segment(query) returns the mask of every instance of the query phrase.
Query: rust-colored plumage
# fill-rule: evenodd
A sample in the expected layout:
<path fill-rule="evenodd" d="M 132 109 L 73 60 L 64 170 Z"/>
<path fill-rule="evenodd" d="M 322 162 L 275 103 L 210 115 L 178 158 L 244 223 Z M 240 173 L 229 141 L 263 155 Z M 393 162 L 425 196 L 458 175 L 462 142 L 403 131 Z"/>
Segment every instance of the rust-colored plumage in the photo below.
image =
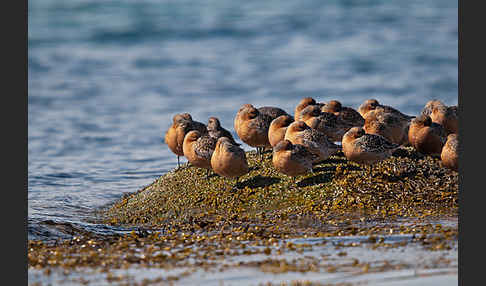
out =
<path fill-rule="evenodd" d="M 314 156 L 307 148 L 301 145 L 297 144 L 293 144 L 288 140 L 282 140 L 274 147 L 273 151 L 272 162 L 274 167 L 280 172 L 289 176 L 293 177 L 311 172 L 312 172 L 312 164 Z"/>
<path fill-rule="evenodd" d="M 168 146 L 170 150 L 174 153 L 179 156 L 183 156 L 182 145 L 177 143 L 182 143 L 183 139 L 184 139 L 185 133 L 180 134 L 182 133 L 180 132 L 185 130 L 182 127 L 181 129 L 183 122 L 188 120 L 183 117 L 183 114 L 176 114 L 173 118 L 173 123 L 167 131 L 166 131 L 164 139 L 165 142 Z M 178 139 L 180 138 L 181 140 Z"/>
<path fill-rule="evenodd" d="M 183 145 L 183 149 L 184 155 L 193 166 L 207 169 L 211 169 L 211 157 L 214 151 L 216 144 L 216 140 L 207 134 L 202 135 L 199 131 L 193 130 L 187 133 L 184 139 Z"/>
<path fill-rule="evenodd" d="M 457 106 L 440 106 L 438 107 L 434 108 L 430 116 L 433 122 L 440 124 L 443 126 L 447 134 L 458 133 L 459 131 L 459 122 L 458 111 Z"/>
<path fill-rule="evenodd" d="M 359 112 L 354 109 L 350 107 L 342 106 L 341 102 L 336 100 L 332 100 L 321 106 L 321 112 L 327 112 L 332 113 L 338 117 L 341 120 L 348 123 L 350 126 L 357 127 L 361 127 L 365 124 L 365 119 L 361 116 Z"/>
<path fill-rule="evenodd" d="M 284 139 L 289 141 L 293 144 L 297 144 L 302 145 L 315 155 L 314 162 L 317 163 L 328 159 L 331 155 L 335 154 L 341 150 L 340 146 L 333 143 L 324 133 L 312 128 L 307 125 L 302 121 L 295 121 L 288 126 L 285 135 Z"/>
<path fill-rule="evenodd" d="M 320 107 L 317 105 L 310 105 L 305 108 L 301 111 L 300 116 L 301 120 L 305 122 L 309 126 L 313 129 L 315 129 L 323 133 L 331 140 L 335 142 L 337 141 L 341 141 L 344 133 L 352 127 L 354 127 L 347 122 L 343 121 L 339 118 L 333 113 L 326 112 L 322 112 Z"/>
<path fill-rule="evenodd" d="M 177 155 L 178 163 L 179 167 L 179 157 L 184 155 L 183 150 L 183 146 L 184 138 L 187 133 L 192 130 L 197 130 L 203 134 L 207 133 L 206 126 L 202 123 L 193 120 L 189 113 L 180 113 L 173 116 L 173 123 L 170 127 L 165 134 L 164 140 L 167 145 L 172 152 Z"/>
<path fill-rule="evenodd" d="M 371 110 L 378 109 L 382 109 L 387 113 L 391 113 L 404 119 L 409 120 L 413 119 L 416 116 L 409 116 L 390 106 L 382 105 L 375 99 L 369 99 L 359 106 L 358 111 L 364 119 L 366 113 Z"/>
<path fill-rule="evenodd" d="M 446 107 L 446 105 L 439 100 L 435 99 L 427 102 L 422 110 L 421 114 L 431 116 L 432 113 L 435 108 L 442 106 Z"/>
<path fill-rule="evenodd" d="M 342 150 L 348 160 L 365 165 L 371 165 L 386 159 L 391 156 L 394 151 L 399 148 L 399 145 L 391 142 L 381 135 L 371 134 L 367 134 L 363 128 L 359 127 L 354 127 L 345 133 L 342 142 Z"/>
<path fill-rule="evenodd" d="M 249 168 L 244 150 L 237 145 L 230 139 L 226 137 L 221 137 L 217 140 L 215 148 L 210 161 L 211 166 L 214 172 L 224 177 L 229 178 L 237 178 L 249 172 Z"/>
<path fill-rule="evenodd" d="M 237 134 L 238 134 L 239 127 L 241 124 L 242 119 L 241 119 L 243 112 L 251 108 L 254 108 L 253 105 L 249 104 L 245 104 L 241 106 L 236 115 L 234 119 L 234 129 Z"/>
<path fill-rule="evenodd" d="M 434 99 L 427 102 L 422 111 L 421 114 L 430 116 L 431 120 L 436 123 L 441 124 L 444 128 L 447 134 L 458 133 L 459 125 L 459 119 L 457 106 L 448 106 L 438 100 Z"/>
<path fill-rule="evenodd" d="M 458 135 L 454 133 L 448 135 L 447 140 L 441 151 L 441 157 L 442 165 L 446 167 L 455 171 L 458 171 L 458 167 L 459 161 L 458 146 L 459 142 L 458 139 Z"/>
<path fill-rule="evenodd" d="M 273 119 L 269 115 L 262 113 L 251 104 L 245 104 L 240 109 L 237 114 L 234 121 L 235 125 L 235 130 L 240 139 L 245 143 L 250 146 L 255 147 L 271 147 L 270 143 L 268 139 L 268 131 L 270 124 Z"/>
<path fill-rule="evenodd" d="M 440 155 L 443 147 L 447 139 L 447 135 L 442 125 L 432 122 L 430 116 L 422 114 L 416 118 L 411 121 L 408 134 L 409 143 L 419 152 L 423 154 L 432 155 Z"/>
<path fill-rule="evenodd" d="M 395 144 L 404 145 L 408 144 L 408 135 L 409 121 L 401 117 L 397 116 L 392 113 L 388 113 L 381 109 L 375 109 L 371 110 L 365 114 L 365 122 L 363 126 L 366 133 L 380 135 L 384 137 Z"/>
<path fill-rule="evenodd" d="M 302 110 L 311 105 L 316 105 L 320 108 L 322 105 L 321 103 L 317 103 L 312 97 L 306 97 L 302 99 L 301 100 L 295 108 L 294 111 L 294 118 L 296 121 L 301 120 L 302 120 L 301 115 Z"/>
<path fill-rule="evenodd" d="M 271 121 L 268 133 L 268 138 L 271 146 L 274 147 L 281 141 L 284 139 L 286 130 L 289 125 L 294 121 L 292 116 L 288 115 L 282 115 Z"/>

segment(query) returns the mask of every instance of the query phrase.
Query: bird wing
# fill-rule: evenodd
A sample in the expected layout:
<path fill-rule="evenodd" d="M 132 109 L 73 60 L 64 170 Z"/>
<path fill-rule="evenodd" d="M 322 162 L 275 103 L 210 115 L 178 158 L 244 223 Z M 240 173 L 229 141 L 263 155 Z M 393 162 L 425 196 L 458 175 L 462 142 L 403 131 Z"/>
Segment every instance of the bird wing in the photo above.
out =
<path fill-rule="evenodd" d="M 339 118 L 340 116 L 343 121 L 349 122 L 351 125 L 355 126 L 361 126 L 363 125 L 365 121 L 363 117 L 355 110 L 351 108 L 347 107 L 343 107 L 339 113 Z"/>
<path fill-rule="evenodd" d="M 384 137 L 380 135 L 372 134 L 365 134 L 357 139 L 356 140 L 356 144 L 360 147 L 368 152 L 373 152 L 380 153 L 390 151 L 397 149 L 399 145 L 391 142 Z"/>
<path fill-rule="evenodd" d="M 262 114 L 264 114 L 271 117 L 272 119 L 272 120 L 282 115 L 288 115 L 288 113 L 282 109 L 277 107 L 263 106 L 265 107 L 262 107 L 258 108 L 258 111 Z"/>
<path fill-rule="evenodd" d="M 195 143 L 194 148 L 194 152 L 195 152 L 197 156 L 210 160 L 215 148 L 216 144 L 216 140 L 213 138 L 209 136 L 201 136 Z"/>

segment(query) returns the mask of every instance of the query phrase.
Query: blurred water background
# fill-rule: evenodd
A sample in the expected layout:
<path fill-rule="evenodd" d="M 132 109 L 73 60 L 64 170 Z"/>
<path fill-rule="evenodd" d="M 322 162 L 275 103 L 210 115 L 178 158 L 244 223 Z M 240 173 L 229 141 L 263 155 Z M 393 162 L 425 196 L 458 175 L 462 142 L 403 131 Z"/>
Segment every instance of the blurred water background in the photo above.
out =
<path fill-rule="evenodd" d="M 189 112 L 197 120 L 206 123 L 209 116 L 217 116 L 225 127 L 233 132 L 233 118 L 241 104 L 251 103 L 258 107 L 266 105 L 278 106 L 290 112 L 302 97 L 311 96 L 320 101 L 339 99 L 344 105 L 356 108 L 365 100 L 371 97 L 411 115 L 418 114 L 428 100 L 436 98 L 449 105 L 458 104 L 458 2 L 453 0 L 405 1 L 374 0 L 298 1 L 173 1 L 45 0 L 28 2 L 28 239 L 44 239 L 66 235 L 52 225 L 66 223 L 101 232 L 112 231 L 107 227 L 92 222 L 92 211 L 121 197 L 123 193 L 137 191 L 177 165 L 177 158 L 162 141 L 174 113 Z"/>

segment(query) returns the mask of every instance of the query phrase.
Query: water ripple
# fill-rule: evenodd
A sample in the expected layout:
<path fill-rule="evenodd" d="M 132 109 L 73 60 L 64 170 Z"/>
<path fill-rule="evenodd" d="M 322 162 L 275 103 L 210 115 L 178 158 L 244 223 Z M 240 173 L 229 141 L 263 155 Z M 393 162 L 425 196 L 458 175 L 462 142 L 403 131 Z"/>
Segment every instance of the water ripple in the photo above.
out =
<path fill-rule="evenodd" d="M 329 1 L 307 0 L 296 3 L 270 0 L 237 2 L 225 1 L 105 1 L 83 0 L 63 1 L 48 0 L 29 3 L 28 68 L 29 77 L 28 114 L 28 236 L 40 237 L 63 236 L 68 229 L 88 229 L 112 231 L 101 225 L 87 223 L 91 211 L 149 184 L 176 165 L 177 159 L 163 142 L 163 136 L 176 112 L 190 112 L 195 120 L 206 122 L 210 116 L 217 116 L 224 127 L 233 132 L 233 117 L 242 104 L 251 103 L 257 106 L 276 105 L 290 112 L 302 97 L 311 96 L 321 101 L 340 99 L 345 105 L 357 108 L 366 99 L 374 97 L 409 114 L 417 114 L 428 100 L 438 98 L 448 105 L 457 104 L 458 61 L 457 1 L 434 0 L 428 1 Z"/>

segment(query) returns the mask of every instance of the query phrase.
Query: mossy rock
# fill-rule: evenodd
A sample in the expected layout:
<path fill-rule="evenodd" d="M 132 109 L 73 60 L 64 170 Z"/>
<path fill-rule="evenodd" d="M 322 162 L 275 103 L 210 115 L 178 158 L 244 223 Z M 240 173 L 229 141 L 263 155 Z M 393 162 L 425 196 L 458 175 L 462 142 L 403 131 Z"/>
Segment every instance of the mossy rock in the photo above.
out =
<path fill-rule="evenodd" d="M 409 146 L 401 149 L 388 159 L 374 165 L 371 174 L 367 168 L 346 160 L 342 153 L 314 166 L 313 172 L 296 178 L 295 182 L 292 178 L 280 173 L 273 168 L 271 160 L 271 153 L 267 152 L 262 163 L 253 151 L 246 153 L 251 172 L 241 177 L 236 187 L 233 180 L 221 177 L 213 173 L 206 180 L 206 170 L 184 164 L 180 169 L 168 172 L 143 189 L 123 197 L 101 213 L 104 222 L 113 225 L 131 226 L 135 225 L 154 228 L 173 228 L 191 231 L 200 230 L 209 231 L 219 229 L 223 225 L 261 225 L 286 228 L 291 232 L 309 228 L 318 229 L 330 221 L 356 219 L 360 218 L 388 220 L 407 217 L 442 216 L 457 216 L 458 200 L 458 173 L 442 167 L 439 158 L 422 155 Z"/>

